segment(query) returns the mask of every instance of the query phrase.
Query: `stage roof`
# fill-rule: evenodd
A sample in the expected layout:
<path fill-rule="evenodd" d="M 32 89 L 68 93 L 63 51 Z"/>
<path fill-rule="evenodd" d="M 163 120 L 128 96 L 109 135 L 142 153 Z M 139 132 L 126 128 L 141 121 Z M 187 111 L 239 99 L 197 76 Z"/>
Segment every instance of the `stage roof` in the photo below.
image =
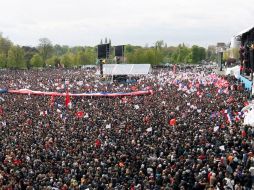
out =
<path fill-rule="evenodd" d="M 151 65 L 149 64 L 104 64 L 103 67 L 103 74 L 108 75 L 145 75 L 149 73 L 150 73 L 151 69 Z"/>
<path fill-rule="evenodd" d="M 254 29 L 253 25 L 252 27 L 247 28 L 243 30 L 234 36 L 236 37 L 240 37 L 244 34 L 252 30 L 253 29 Z"/>

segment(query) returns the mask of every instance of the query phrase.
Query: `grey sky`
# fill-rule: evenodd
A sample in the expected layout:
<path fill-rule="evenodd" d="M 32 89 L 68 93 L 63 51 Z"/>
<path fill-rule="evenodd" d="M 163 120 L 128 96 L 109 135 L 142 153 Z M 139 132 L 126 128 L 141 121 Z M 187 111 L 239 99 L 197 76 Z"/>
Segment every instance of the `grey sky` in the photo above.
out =
<path fill-rule="evenodd" d="M 50 39 L 53 44 L 57 44 L 73 46 L 78 45 L 97 45 L 101 38 L 110 37 L 113 45 L 127 44 L 144 45 L 146 44 L 151 45 L 157 40 L 163 40 L 170 45 L 176 45 L 183 42 L 190 45 L 195 44 L 205 46 L 219 42 L 229 42 L 231 37 L 235 34 L 244 29 L 254 25 L 254 11 L 253 0 L 166 0 L 0 0 L 1 9 L 0 14 L 0 31 L 16 44 L 37 46 L 39 38 L 46 37 Z"/>

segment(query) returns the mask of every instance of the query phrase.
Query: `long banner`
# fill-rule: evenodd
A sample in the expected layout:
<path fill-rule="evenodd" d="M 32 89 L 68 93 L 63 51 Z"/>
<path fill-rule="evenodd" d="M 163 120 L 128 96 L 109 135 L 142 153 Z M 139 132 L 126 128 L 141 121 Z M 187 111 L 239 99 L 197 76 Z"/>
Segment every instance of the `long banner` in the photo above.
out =
<path fill-rule="evenodd" d="M 68 93 L 69 96 L 87 96 L 92 97 L 90 96 L 101 97 L 110 97 L 127 96 L 131 96 L 148 95 L 153 94 L 153 91 L 151 90 L 148 90 L 144 91 L 126 92 L 109 93 L 107 92 L 99 92 L 83 93 L 79 93 L 75 94 L 71 93 Z M 52 96 L 66 96 L 67 94 L 67 93 L 49 92 L 38 91 L 34 91 L 27 89 L 21 89 L 19 90 L 8 90 L 8 93 L 21 94 L 39 95 Z"/>

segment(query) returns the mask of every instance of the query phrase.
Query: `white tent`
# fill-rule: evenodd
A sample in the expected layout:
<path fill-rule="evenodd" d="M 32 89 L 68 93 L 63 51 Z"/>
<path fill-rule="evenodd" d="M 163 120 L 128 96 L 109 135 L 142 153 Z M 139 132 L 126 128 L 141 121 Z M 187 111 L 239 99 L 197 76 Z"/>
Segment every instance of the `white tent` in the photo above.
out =
<path fill-rule="evenodd" d="M 150 73 L 151 71 L 151 65 L 149 64 L 104 64 L 103 67 L 103 74 L 106 75 L 146 75 Z"/>
<path fill-rule="evenodd" d="M 234 66 L 236 67 L 228 68 L 226 69 L 225 74 L 227 75 L 231 75 L 235 76 L 235 78 L 239 79 L 240 77 L 240 66 Z"/>
<path fill-rule="evenodd" d="M 245 112 L 244 117 L 244 123 L 245 125 L 249 125 L 254 126 L 254 104 L 253 102 L 251 103 L 247 106 L 242 109 L 242 112 Z"/>

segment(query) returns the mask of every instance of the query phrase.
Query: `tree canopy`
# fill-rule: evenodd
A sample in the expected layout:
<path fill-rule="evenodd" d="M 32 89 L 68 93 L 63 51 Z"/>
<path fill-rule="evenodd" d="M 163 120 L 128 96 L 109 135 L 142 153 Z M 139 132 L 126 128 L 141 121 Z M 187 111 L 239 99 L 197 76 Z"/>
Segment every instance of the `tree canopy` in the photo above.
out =
<path fill-rule="evenodd" d="M 69 67 L 67 68 L 91 64 L 96 64 L 97 60 L 97 47 L 85 46 L 80 46 L 70 47 L 66 45 L 53 44 L 48 38 L 40 38 L 37 47 L 33 47 L 25 46 L 21 47 L 12 43 L 8 38 L 4 37 L 0 34 L 0 68 L 20 69 L 52 66 L 50 67 L 60 66 Z M 209 46 L 207 50 L 205 48 L 194 45 L 191 47 L 185 45 L 184 43 L 177 46 L 169 46 L 162 40 L 157 40 L 152 47 L 147 45 L 144 47 L 140 46 L 136 46 L 129 44 L 124 46 L 125 57 L 121 62 L 130 63 L 149 63 L 154 65 L 162 63 L 172 63 L 176 64 L 183 63 L 199 63 L 203 60 L 206 59 L 214 61 L 216 57 L 215 47 Z M 114 62 L 114 48 L 110 47 L 110 62 Z M 111 38 L 105 38 L 105 43 L 107 42 L 111 43 Z"/>

